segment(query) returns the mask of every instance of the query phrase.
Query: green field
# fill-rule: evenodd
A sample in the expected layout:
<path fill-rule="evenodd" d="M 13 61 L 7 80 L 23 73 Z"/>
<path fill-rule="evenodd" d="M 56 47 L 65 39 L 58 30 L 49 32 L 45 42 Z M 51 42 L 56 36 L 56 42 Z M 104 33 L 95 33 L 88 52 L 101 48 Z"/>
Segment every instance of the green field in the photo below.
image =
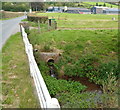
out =
<path fill-rule="evenodd" d="M 39 13 L 36 15 L 43 16 L 48 16 L 50 18 L 55 18 L 57 22 L 58 26 L 59 29 L 59 27 L 62 28 L 117 28 L 118 26 L 118 15 L 107 15 L 91 14 L 77 14 L 61 13 Z M 112 19 L 114 16 L 116 19 L 114 22 Z"/>
<path fill-rule="evenodd" d="M 63 30 L 58 30 L 47 32 L 45 32 L 41 34 L 39 34 L 37 30 L 34 30 L 30 32 L 29 38 L 31 43 L 33 44 L 34 48 L 39 50 L 37 54 L 36 52 L 37 61 L 39 64 L 40 69 L 48 87 L 49 92 L 52 96 L 57 97 L 62 107 L 72 107 L 85 108 L 85 107 L 89 108 L 103 106 L 96 103 L 93 100 L 89 103 L 86 102 L 88 95 L 90 95 L 90 98 L 94 97 L 97 95 L 89 93 L 83 92 L 84 90 L 83 86 L 79 86 L 79 89 L 75 89 L 77 85 L 73 83 L 73 86 L 69 86 L 69 84 L 70 83 L 67 84 L 67 82 L 55 79 L 49 76 L 49 69 L 45 63 L 41 61 L 38 57 L 39 53 L 39 51 L 43 50 L 46 51 L 51 51 L 55 49 L 58 49 L 62 51 L 62 56 L 58 63 L 55 64 L 57 71 L 59 77 L 66 75 L 72 77 L 78 76 L 79 77 L 88 77 L 90 81 L 92 81 L 97 84 L 101 85 L 102 89 L 104 92 L 101 97 L 106 97 L 102 99 L 99 99 L 106 102 L 106 107 L 112 107 L 112 106 L 116 107 L 117 105 L 117 100 L 116 96 L 117 88 L 117 82 L 118 74 L 118 70 L 117 65 L 118 67 L 117 59 L 118 55 L 117 50 L 117 40 L 118 34 L 117 36 L 118 31 L 116 30 Z M 64 85 L 67 85 L 68 85 L 69 90 L 66 89 Z M 78 91 L 78 90 L 82 90 L 80 95 Z M 106 91 L 115 91 L 109 93 Z M 108 97 L 111 99 L 107 100 L 106 98 Z M 110 83 L 112 81 L 115 83 Z"/>
<path fill-rule="evenodd" d="M 37 49 L 38 51 L 34 53 L 37 62 L 40 70 L 45 81 L 51 96 L 57 98 L 60 103 L 61 108 L 104 108 L 104 107 L 108 108 L 117 107 L 118 105 L 117 100 L 118 102 L 117 93 L 118 95 L 117 87 L 119 70 L 118 69 L 118 38 L 118 32 L 117 28 L 118 24 L 118 15 L 82 15 L 78 14 L 58 13 L 39 13 L 38 16 L 49 16 L 49 18 L 55 18 L 57 22 L 58 26 L 58 30 L 48 30 L 48 24 L 40 24 L 41 32 L 38 32 L 38 29 L 30 30 L 28 36 L 30 41 L 33 45 L 34 49 Z M 59 61 L 53 64 L 55 68 L 56 75 L 58 76 L 58 79 L 54 78 L 50 76 L 50 69 L 47 64 L 40 58 L 40 52 L 54 52 L 59 51 L 61 55 Z M 91 87 L 80 81 L 85 78 L 88 78 L 84 80 L 89 83 L 91 82 L 100 87 L 97 92 L 95 90 L 89 91 L 87 90 Z M 38 27 L 37 23 L 29 22 L 30 26 Z M 85 28 L 96 28 L 96 30 L 84 30 Z M 116 21 L 112 21 L 112 17 L 116 17 Z M 117 29 L 109 29 L 113 27 Z M 102 90 L 102 94 L 98 93 Z M 65 30 L 61 28 L 67 28 Z M 81 31 L 80 28 L 84 28 Z"/>
<path fill-rule="evenodd" d="M 102 5 L 103 7 L 104 3 L 104 2 L 83 2 L 83 3 L 91 5 L 94 5 L 95 7 L 96 3 L 98 3 L 98 5 Z M 109 3 L 105 3 L 106 5 L 106 7 L 110 7 L 111 9 L 111 5 L 112 5 L 112 8 L 118 8 L 118 6 L 116 5 L 110 4 Z"/>
<path fill-rule="evenodd" d="M 34 92 L 35 90 L 35 89 L 32 78 L 30 76 L 28 61 L 27 57 L 25 53 L 24 46 L 20 33 L 17 33 L 9 38 L 9 39 L 4 46 L 2 50 L 2 107 L 5 108 L 39 108 L 39 104 L 37 99 L 37 95 L 36 97 Z"/>

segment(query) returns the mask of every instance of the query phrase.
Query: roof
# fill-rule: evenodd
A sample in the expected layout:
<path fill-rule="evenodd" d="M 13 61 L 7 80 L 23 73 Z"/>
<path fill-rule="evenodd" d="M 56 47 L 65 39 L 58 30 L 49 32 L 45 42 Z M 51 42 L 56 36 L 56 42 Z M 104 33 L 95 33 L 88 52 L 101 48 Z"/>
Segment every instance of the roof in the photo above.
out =
<path fill-rule="evenodd" d="M 67 7 L 67 10 L 90 10 L 86 8 L 73 7 Z"/>
<path fill-rule="evenodd" d="M 120 11 L 120 9 L 116 8 L 110 8 L 106 9 L 106 11 Z"/>
<path fill-rule="evenodd" d="M 108 8 L 108 7 L 96 6 L 93 7 L 98 8 Z"/>

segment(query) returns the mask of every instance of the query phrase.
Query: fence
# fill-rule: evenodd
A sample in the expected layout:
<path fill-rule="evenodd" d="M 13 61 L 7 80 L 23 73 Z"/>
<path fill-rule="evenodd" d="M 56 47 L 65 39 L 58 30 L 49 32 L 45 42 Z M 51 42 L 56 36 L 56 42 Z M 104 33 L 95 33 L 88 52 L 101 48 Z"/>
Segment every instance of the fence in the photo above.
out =
<path fill-rule="evenodd" d="M 28 39 L 27 37 L 27 33 L 26 33 L 24 28 L 21 24 L 21 28 L 23 39 L 25 46 L 25 50 L 28 57 L 30 69 L 30 73 L 31 77 L 33 77 L 35 84 L 37 92 L 41 107 L 43 110 L 47 110 L 51 108 L 51 110 L 53 109 L 53 108 L 58 110 L 59 108 L 60 110 L 60 106 L 58 100 L 55 98 L 51 98 L 51 97 L 45 83 L 43 78 L 40 72 L 34 57 L 33 53 L 33 49 L 32 44 L 30 44 Z"/>

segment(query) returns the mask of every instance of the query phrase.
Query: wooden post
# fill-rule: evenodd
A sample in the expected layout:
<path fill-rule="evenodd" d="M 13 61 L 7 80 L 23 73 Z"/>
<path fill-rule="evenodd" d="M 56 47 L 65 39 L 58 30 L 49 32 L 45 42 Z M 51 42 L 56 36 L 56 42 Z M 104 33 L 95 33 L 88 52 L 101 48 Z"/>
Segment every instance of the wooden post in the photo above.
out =
<path fill-rule="evenodd" d="M 49 18 L 48 20 L 48 32 L 49 30 Z"/>
<path fill-rule="evenodd" d="M 57 29 L 57 22 L 55 20 L 55 29 Z"/>
<path fill-rule="evenodd" d="M 40 34 L 40 23 L 38 19 L 38 31 Z"/>

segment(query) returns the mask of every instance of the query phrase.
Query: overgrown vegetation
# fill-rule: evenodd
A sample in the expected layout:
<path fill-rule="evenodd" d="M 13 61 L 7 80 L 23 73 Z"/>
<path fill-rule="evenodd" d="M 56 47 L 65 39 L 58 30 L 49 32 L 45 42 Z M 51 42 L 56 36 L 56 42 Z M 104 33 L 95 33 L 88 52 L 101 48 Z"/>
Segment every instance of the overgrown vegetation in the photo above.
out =
<path fill-rule="evenodd" d="M 84 105 L 86 106 L 81 106 L 83 105 L 78 102 L 81 102 L 75 99 L 75 97 L 72 97 L 71 92 L 67 92 L 68 95 L 65 98 L 69 97 L 71 101 L 68 103 L 66 102 L 62 103 L 63 97 L 64 95 L 65 97 L 66 92 L 60 93 L 58 88 L 65 88 L 58 84 L 63 82 L 65 83 L 64 81 L 60 81 L 50 77 L 50 76 L 43 78 L 45 79 L 47 84 L 50 91 L 53 90 L 54 92 L 50 94 L 56 93 L 55 94 L 55 95 L 59 100 L 62 106 L 63 107 L 67 107 L 69 106 L 74 108 L 78 103 L 80 108 L 88 107 L 89 104 L 93 107 L 117 107 L 117 93 L 118 95 L 117 89 L 118 75 L 119 75 L 117 58 L 118 54 L 117 47 L 117 39 L 118 35 L 117 30 L 58 30 L 47 32 L 40 34 L 35 30 L 31 31 L 29 36 L 30 42 L 35 46 L 33 47 L 41 50 L 42 45 L 49 45 L 51 49 L 56 48 L 60 50 L 63 50 L 62 56 L 58 63 L 54 64 L 60 77 L 62 73 L 62 75 L 84 77 L 88 77 L 89 79 L 97 84 L 101 85 L 102 88 L 104 92 L 101 96 L 102 103 L 100 105 L 97 103 L 92 102 L 90 103 Z M 43 64 L 40 65 L 41 72 L 45 73 L 49 73 L 48 69 L 45 69 L 46 66 Z M 88 93 L 82 93 L 82 95 L 78 95 L 78 93 L 74 93 L 78 96 L 82 97 L 81 100 L 85 97 L 87 97 L 83 95 Z M 37 62 L 41 63 L 41 59 Z M 109 95 L 109 101 L 107 98 Z M 73 100 L 76 100 L 74 104 Z M 33 38 L 33 35 L 37 35 L 35 36 Z M 96 96 L 95 94 L 92 96 Z M 49 86 L 52 85 L 53 87 Z M 85 103 L 85 101 L 82 102 Z M 104 104 L 105 101 L 105 106 Z M 93 105 L 91 104 L 94 103 Z M 56 87 L 57 84 L 57 88 Z"/>
<path fill-rule="evenodd" d="M 39 108 L 39 104 L 37 100 L 37 95 L 35 98 L 34 88 L 35 90 L 35 88 L 32 83 L 33 83 L 31 78 L 29 72 L 28 60 L 25 54 L 24 45 L 20 33 L 18 33 L 14 35 L 10 37 L 11 38 L 7 41 L 2 50 L 2 104 L 3 108 Z"/>

